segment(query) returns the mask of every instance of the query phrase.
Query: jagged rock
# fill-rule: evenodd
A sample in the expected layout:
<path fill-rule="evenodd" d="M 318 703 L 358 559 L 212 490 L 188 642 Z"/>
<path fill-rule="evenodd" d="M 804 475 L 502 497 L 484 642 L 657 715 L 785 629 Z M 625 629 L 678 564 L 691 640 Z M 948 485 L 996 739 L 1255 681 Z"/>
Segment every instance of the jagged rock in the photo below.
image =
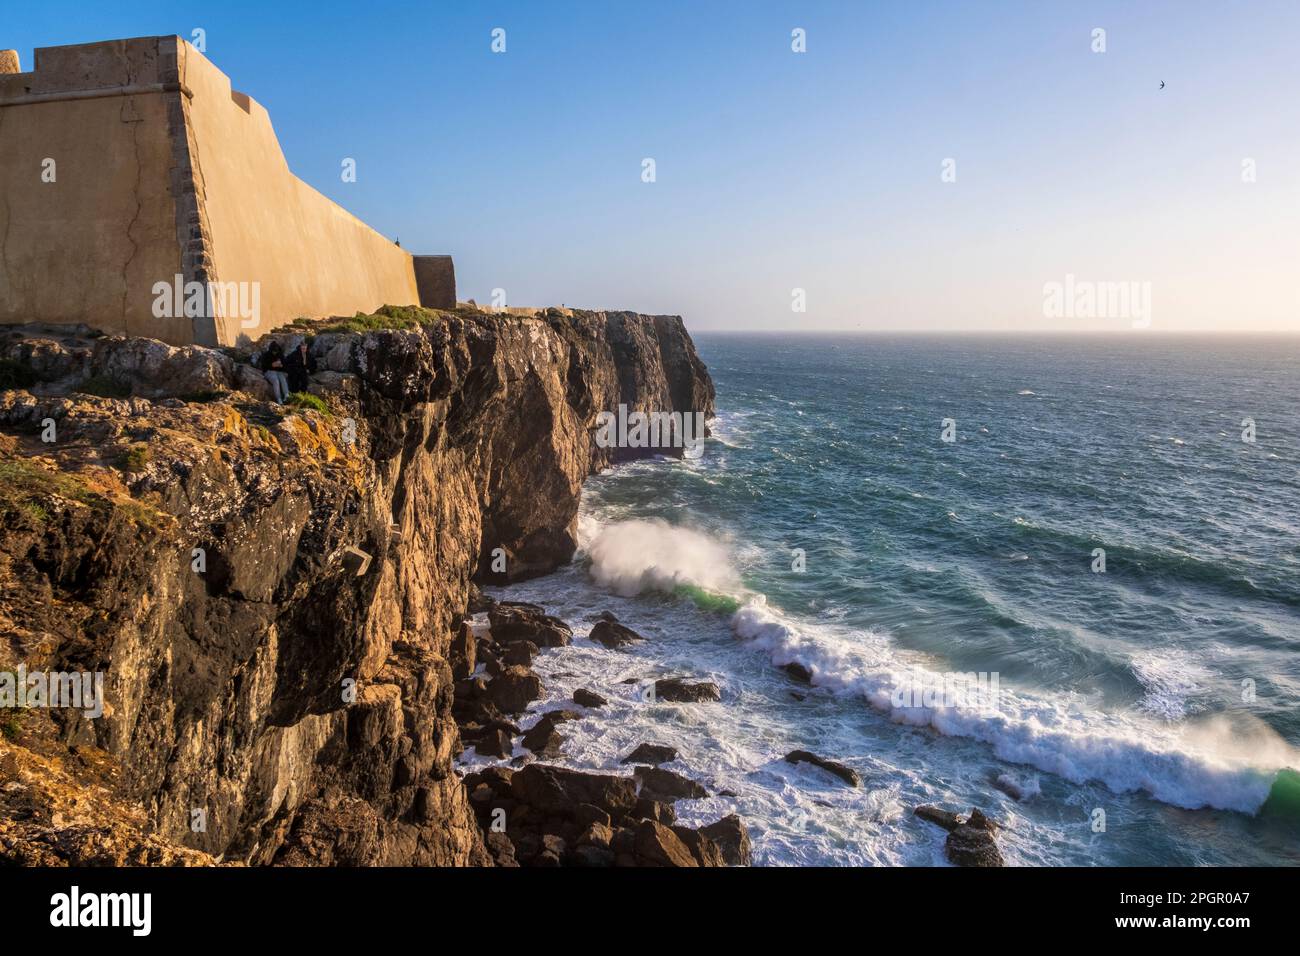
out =
<path fill-rule="evenodd" d="M 673 824 L 676 820 L 676 812 L 671 802 L 660 801 L 649 796 L 641 796 L 630 815 L 634 819 L 646 819 L 667 825 Z"/>
<path fill-rule="evenodd" d="M 488 611 L 492 639 L 501 645 L 519 641 L 528 641 L 537 647 L 556 647 L 565 646 L 571 642 L 572 631 L 564 622 L 546 613 L 535 605 L 500 602 Z"/>
<path fill-rule="evenodd" d="M 481 755 L 501 758 L 510 757 L 513 753 L 512 736 L 507 732 L 499 728 L 489 728 L 473 741 L 475 748 Z"/>
<path fill-rule="evenodd" d="M 666 745 L 642 743 L 619 762 L 624 764 L 633 763 L 655 766 L 677 759 L 678 753 L 676 749 Z"/>
<path fill-rule="evenodd" d="M 585 688 L 580 688 L 574 692 L 572 700 L 581 706 L 592 708 L 598 708 L 604 706 L 608 703 L 607 699 Z"/>
<path fill-rule="evenodd" d="M 0 457 L 24 479 L 2 489 L 11 505 L 0 542 L 0 619 L 11 623 L 11 643 L 40 647 L 50 669 L 75 670 L 94 660 L 107 662 L 115 712 L 93 722 L 63 711 L 30 715 L 40 740 L 94 743 L 105 760 L 67 784 L 87 806 L 103 804 L 146 844 L 259 865 L 483 865 L 497 858 L 454 769 L 461 719 L 487 737 L 505 704 L 518 713 L 540 692 L 536 677 L 503 670 L 487 684 L 455 683 L 472 673 L 458 626 L 472 600 L 471 582 L 492 579 L 492 551 L 506 551 L 509 581 L 544 573 L 571 560 L 581 482 L 616 459 L 647 457 L 658 449 L 600 449 L 590 431 L 597 414 L 625 402 L 639 408 L 713 411 L 712 389 L 679 320 L 577 311 L 542 319 L 442 313 L 404 329 L 319 333 L 311 346 L 331 414 L 267 406 L 265 380 L 247 361 L 270 337 L 242 352 L 81 334 L 74 328 L 0 339 L 0 357 L 30 363 L 36 382 L 0 393 Z M 67 824 L 48 841 L 12 822 L 17 796 L 0 790 L 0 860 L 57 859 Z M 539 648 L 568 643 L 564 623 L 498 608 L 492 638 L 508 646 L 512 622 Z M 348 575 L 333 557 L 350 546 L 372 558 L 364 576 Z M 59 442 L 37 447 L 30 438 L 45 417 L 58 421 Z M 208 801 L 207 831 L 191 832 L 189 814 L 198 793 Z M 634 783 L 623 780 L 622 803 L 610 816 L 624 817 L 635 805 Z M 120 399 L 72 391 L 92 377 Z M 205 571 L 190 570 L 195 547 L 206 554 Z M 567 855 L 539 843 L 532 856 Z M 495 610 L 479 597 L 474 610 Z"/>
<path fill-rule="evenodd" d="M 570 817 L 579 804 L 588 804 L 599 808 L 615 819 L 621 818 L 636 806 L 637 798 L 635 783 L 631 778 L 587 773 L 541 764 L 533 763 L 517 771 L 511 779 L 511 792 L 516 799 L 535 808 L 543 814 Z"/>
<path fill-rule="evenodd" d="M 624 625 L 613 621 L 602 620 L 597 622 L 590 632 L 590 639 L 610 649 L 615 649 L 645 640 L 642 636 Z"/>
<path fill-rule="evenodd" d="M 711 682 L 702 682 L 688 683 L 684 678 L 667 678 L 656 680 L 654 685 L 656 699 L 672 702 L 688 702 L 721 701 L 721 692 L 717 685 Z"/>
<path fill-rule="evenodd" d="M 809 763 L 829 772 L 855 788 L 861 786 L 861 776 L 851 768 L 843 764 L 820 757 L 808 751 L 796 750 L 786 754 L 785 760 L 790 763 Z"/>
<path fill-rule="evenodd" d="M 476 653 L 477 641 L 468 622 L 462 622 L 457 630 L 450 647 L 450 659 L 452 666 L 453 676 L 458 680 L 468 678 L 476 668 Z"/>
<path fill-rule="evenodd" d="M 781 667 L 785 672 L 794 679 L 802 683 L 809 684 L 812 682 L 812 673 L 804 666 L 797 662 L 792 662 Z"/>
<path fill-rule="evenodd" d="M 512 714 L 523 712 L 529 703 L 540 698 L 545 693 L 540 678 L 526 668 L 518 666 L 506 667 L 503 673 L 488 682 L 485 693 L 491 701 L 505 713 Z"/>
<path fill-rule="evenodd" d="M 539 648 L 529 640 L 521 640 L 512 643 L 507 646 L 501 658 L 502 663 L 509 666 L 530 666 L 539 652 Z"/>
<path fill-rule="evenodd" d="M 998 827 L 977 809 L 973 809 L 968 819 L 951 830 L 945 844 L 945 853 L 950 862 L 956 865 L 974 867 L 1000 867 L 1006 865 L 995 840 L 995 833 Z"/>
<path fill-rule="evenodd" d="M 962 823 L 959 814 L 934 806 L 924 805 L 914 808 L 914 815 L 922 819 L 935 824 L 950 832 Z"/>
<path fill-rule="evenodd" d="M 484 836 L 484 840 L 487 850 L 496 866 L 509 867 L 518 867 L 519 863 L 516 858 L 513 844 L 505 833 L 489 830 Z"/>
<path fill-rule="evenodd" d="M 573 823 L 579 828 L 584 828 L 592 824 L 598 823 L 607 827 L 612 826 L 612 819 L 607 812 L 593 805 L 587 804 L 578 804 L 572 812 Z"/>
<path fill-rule="evenodd" d="M 585 828 L 577 840 L 577 845 L 594 845 L 608 850 L 613 838 L 613 831 L 610 826 L 597 822 L 593 822 Z"/>
<path fill-rule="evenodd" d="M 640 784 L 640 794 L 655 800 L 670 802 L 679 799 L 702 799 L 708 797 L 708 791 L 698 783 L 682 775 L 656 767 L 647 767 L 639 766 L 634 769 L 634 777 Z"/>
<path fill-rule="evenodd" d="M 728 865 L 719 846 L 711 839 L 700 831 L 680 826 L 673 826 L 672 830 L 690 851 L 700 867 L 724 867 Z"/>
<path fill-rule="evenodd" d="M 671 828 L 651 820 L 642 820 L 635 829 L 635 853 L 638 864 L 646 866 L 673 867 L 698 867 L 699 863 L 686 845 Z"/>
<path fill-rule="evenodd" d="M 541 848 L 537 856 L 533 858 L 530 865 L 540 867 L 557 867 L 561 866 L 567 847 L 566 841 L 558 835 L 546 834 L 541 837 Z"/>
<path fill-rule="evenodd" d="M 751 844 L 746 827 L 737 815 L 731 814 L 710 825 L 700 828 L 699 832 L 714 842 L 718 847 L 726 863 L 730 866 L 750 866 L 752 862 Z"/>
<path fill-rule="evenodd" d="M 521 741 L 523 746 L 539 756 L 553 757 L 559 755 L 561 745 L 564 739 L 556 730 L 553 722 L 544 717 L 535 726 L 525 733 Z"/>

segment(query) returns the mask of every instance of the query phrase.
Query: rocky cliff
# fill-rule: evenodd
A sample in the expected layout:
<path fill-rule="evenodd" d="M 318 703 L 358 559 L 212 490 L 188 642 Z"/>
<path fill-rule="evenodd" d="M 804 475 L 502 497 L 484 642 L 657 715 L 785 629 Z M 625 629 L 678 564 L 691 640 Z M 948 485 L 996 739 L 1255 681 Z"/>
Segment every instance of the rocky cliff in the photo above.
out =
<path fill-rule="evenodd" d="M 387 309 L 378 315 L 272 334 L 289 349 L 308 331 L 318 366 L 308 397 L 276 408 L 249 355 L 65 330 L 14 328 L 0 342 L 0 668 L 105 673 L 105 715 L 93 720 L 70 708 L 0 711 L 0 858 L 22 863 L 226 862 L 314 864 L 486 864 L 493 860 L 453 760 L 462 746 L 454 712 L 453 649 L 477 581 L 501 582 L 544 573 L 572 557 L 580 484 L 594 470 L 653 449 L 601 448 L 594 438 L 597 415 L 624 403 L 635 409 L 713 412 L 713 386 L 679 317 L 587 312 L 525 317 Z"/>

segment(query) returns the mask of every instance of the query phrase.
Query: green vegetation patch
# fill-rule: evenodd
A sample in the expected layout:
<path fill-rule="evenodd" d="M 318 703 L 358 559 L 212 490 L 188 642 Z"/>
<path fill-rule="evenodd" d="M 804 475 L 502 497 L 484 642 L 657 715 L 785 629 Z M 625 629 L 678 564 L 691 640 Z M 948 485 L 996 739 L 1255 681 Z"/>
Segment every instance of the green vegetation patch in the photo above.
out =
<path fill-rule="evenodd" d="M 0 463 L 0 512 L 12 509 L 43 523 L 49 519 L 50 513 L 43 499 L 59 497 L 84 504 L 106 515 L 118 510 L 139 527 L 159 528 L 163 522 L 163 513 L 136 500 L 114 501 L 91 489 L 77 476 L 68 473 L 48 471 L 24 459 L 2 459 Z"/>
<path fill-rule="evenodd" d="M 326 416 L 330 416 L 331 412 L 325 401 L 316 395 L 304 392 L 294 392 L 287 396 L 285 404 L 301 408 L 314 410 Z"/>
<path fill-rule="evenodd" d="M 442 313 L 416 306 L 400 306 L 384 305 L 373 314 L 357 313 L 353 318 L 340 321 L 326 326 L 318 330 L 323 333 L 355 332 L 360 333 L 381 330 L 405 330 L 436 323 L 442 321 Z"/>
<path fill-rule="evenodd" d="M 147 446 L 141 444 L 137 444 L 128 449 L 119 456 L 118 463 L 122 470 L 133 473 L 143 471 L 152 459 L 151 453 Z"/>

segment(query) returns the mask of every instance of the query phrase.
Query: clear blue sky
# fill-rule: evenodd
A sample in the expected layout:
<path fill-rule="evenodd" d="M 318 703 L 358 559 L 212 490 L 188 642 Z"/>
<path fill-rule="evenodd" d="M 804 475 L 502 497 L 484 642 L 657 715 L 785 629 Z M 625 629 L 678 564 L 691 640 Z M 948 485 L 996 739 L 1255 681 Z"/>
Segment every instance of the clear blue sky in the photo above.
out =
<path fill-rule="evenodd" d="M 16 47 L 29 69 L 33 47 L 205 29 L 208 57 L 270 112 L 291 167 L 298 175 L 412 251 L 455 255 L 461 296 L 486 301 L 497 286 L 518 306 L 556 303 L 684 314 L 691 328 L 1114 331 L 1128 324 L 1045 319 L 1042 285 L 1073 274 L 1084 280 L 1150 282 L 1153 331 L 1300 330 L 1300 2 L 892 2 L 421 2 L 8 2 L 0 19 L 0 47 Z M 358 160 L 358 183 L 340 181 L 342 158 Z M 807 313 L 791 312 L 791 289 L 806 289 Z M 508 52 L 492 54 L 490 33 L 505 28 Z M 790 32 L 807 30 L 807 53 L 791 52 Z M 657 161 L 657 182 L 640 181 L 645 157 Z M 1093 53 L 1091 31 L 1106 29 L 1107 52 Z M 941 182 L 941 163 L 955 158 L 957 182 Z M 1245 158 L 1256 162 L 1257 182 L 1241 182 Z"/>

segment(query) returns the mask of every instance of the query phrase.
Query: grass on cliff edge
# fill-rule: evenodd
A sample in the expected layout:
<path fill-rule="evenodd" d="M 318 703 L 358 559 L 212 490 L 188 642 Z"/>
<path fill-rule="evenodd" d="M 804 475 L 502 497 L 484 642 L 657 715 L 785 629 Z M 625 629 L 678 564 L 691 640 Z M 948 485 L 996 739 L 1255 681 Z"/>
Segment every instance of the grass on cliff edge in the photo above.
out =
<path fill-rule="evenodd" d="M 164 514 L 134 499 L 114 500 L 92 489 L 80 477 L 64 472 L 52 472 L 23 459 L 2 459 L 0 463 L 0 512 L 12 509 L 23 512 L 41 525 L 50 519 L 50 512 L 41 499 L 52 497 L 60 497 L 84 504 L 104 514 L 109 514 L 117 510 L 139 527 L 156 528 L 162 526 Z"/>
<path fill-rule="evenodd" d="M 327 417 L 332 417 L 332 413 L 325 401 L 316 395 L 305 392 L 295 392 L 288 395 L 285 401 L 287 405 L 314 410 Z"/>
<path fill-rule="evenodd" d="M 436 323 L 442 321 L 443 313 L 415 306 L 400 306 L 384 305 L 372 314 L 358 313 L 350 319 L 344 319 L 317 329 L 319 333 L 365 332 L 381 330 L 405 330 Z M 305 321 L 300 319 L 291 324 L 296 326 Z"/>

